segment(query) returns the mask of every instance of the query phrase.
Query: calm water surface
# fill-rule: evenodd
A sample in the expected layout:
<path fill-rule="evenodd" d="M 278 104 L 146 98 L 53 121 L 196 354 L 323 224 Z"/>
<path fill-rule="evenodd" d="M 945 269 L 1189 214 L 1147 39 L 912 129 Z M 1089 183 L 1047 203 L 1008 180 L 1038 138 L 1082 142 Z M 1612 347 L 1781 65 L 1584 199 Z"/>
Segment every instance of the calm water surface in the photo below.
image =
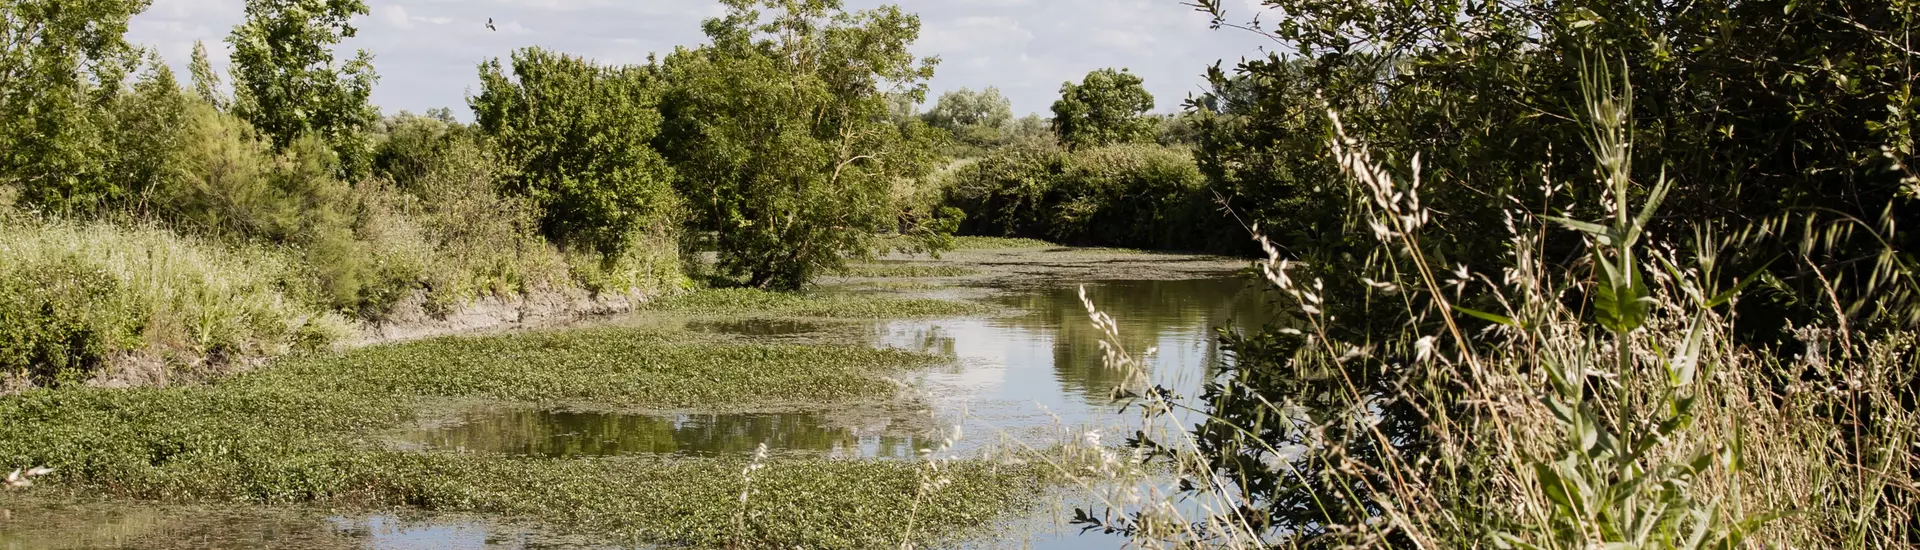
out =
<path fill-rule="evenodd" d="M 428 447 L 552 457 L 672 454 L 699 456 L 752 452 L 763 443 L 775 452 L 905 460 L 946 440 L 937 430 L 961 425 L 963 437 L 946 452 L 967 455 L 1011 445 L 1042 447 L 1058 443 L 1064 437 L 1081 438 L 1087 429 L 1121 429 L 1132 416 L 1119 414 L 1111 396 L 1122 375 L 1102 364 L 1101 334 L 1092 326 L 1076 285 L 999 291 L 986 299 L 1016 314 L 990 317 L 878 322 L 857 333 L 872 345 L 950 356 L 955 364 L 911 376 L 908 382 L 920 392 L 924 410 L 850 413 L 846 411 L 781 414 L 707 414 L 641 415 L 501 408 L 463 411 L 399 436 L 406 443 Z M 1251 328 L 1265 320 L 1265 301 L 1244 278 L 1225 277 L 1179 281 L 1111 281 L 1086 284 L 1087 297 L 1118 322 L 1121 344 L 1134 355 L 1151 351 L 1152 381 L 1186 396 L 1196 395 L 1220 358 L 1216 332 L 1224 328 Z M 690 323 L 691 330 L 764 337 L 813 333 L 826 330 L 814 323 L 784 319 Z"/>

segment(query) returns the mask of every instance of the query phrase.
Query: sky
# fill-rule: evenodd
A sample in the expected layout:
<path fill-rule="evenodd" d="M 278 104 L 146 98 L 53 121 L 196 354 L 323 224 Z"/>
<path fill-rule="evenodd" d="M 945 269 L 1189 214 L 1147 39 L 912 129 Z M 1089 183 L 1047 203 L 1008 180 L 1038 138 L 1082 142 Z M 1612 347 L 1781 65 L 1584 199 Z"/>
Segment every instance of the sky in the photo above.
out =
<path fill-rule="evenodd" d="M 941 57 L 925 109 L 945 90 L 994 86 L 1009 97 L 1017 114 L 1048 114 L 1062 82 L 1081 79 L 1088 71 L 1109 67 L 1126 68 L 1141 76 L 1156 100 L 1156 112 L 1176 112 L 1185 98 L 1203 90 L 1205 69 L 1215 61 L 1260 56 L 1269 39 L 1245 31 L 1209 29 L 1209 16 L 1174 0 L 849 0 L 850 11 L 892 2 L 922 17 L 923 27 L 916 54 Z M 372 14 L 354 19 L 359 33 L 341 47 L 371 51 L 380 79 L 371 99 L 388 114 L 451 106 L 458 117 L 471 120 L 465 97 L 477 91 L 477 64 L 523 47 L 538 46 L 611 63 L 644 63 L 651 52 L 668 53 L 677 47 L 703 44 L 700 21 L 725 13 L 716 0 L 367 0 Z M 183 76 L 195 41 L 204 41 L 217 68 L 226 75 L 227 49 L 224 39 L 243 16 L 244 0 L 154 0 L 150 9 L 131 21 L 129 40 L 156 50 Z M 1256 0 L 1241 0 L 1236 20 L 1251 16 Z M 497 30 L 484 27 L 491 17 Z"/>

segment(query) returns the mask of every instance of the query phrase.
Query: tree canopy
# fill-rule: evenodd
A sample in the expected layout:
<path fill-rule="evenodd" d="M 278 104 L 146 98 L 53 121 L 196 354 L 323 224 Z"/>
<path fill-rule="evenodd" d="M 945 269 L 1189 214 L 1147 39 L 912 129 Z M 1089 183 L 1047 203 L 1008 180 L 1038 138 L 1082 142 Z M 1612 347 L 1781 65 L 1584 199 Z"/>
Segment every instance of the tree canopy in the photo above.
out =
<path fill-rule="evenodd" d="M 1053 104 L 1053 127 L 1061 144 L 1075 149 L 1120 143 L 1151 142 L 1155 138 L 1156 124 L 1145 114 L 1154 107 L 1154 98 L 1145 88 L 1141 78 L 1125 70 L 1101 69 L 1089 73 L 1081 83 L 1066 82 L 1061 86 L 1061 98 Z"/>
<path fill-rule="evenodd" d="M 333 47 L 358 32 L 350 20 L 369 11 L 362 0 L 247 0 L 246 20 L 227 37 L 232 53 L 235 94 L 233 110 L 269 138 L 277 148 L 285 148 L 298 138 L 310 133 L 332 145 L 341 156 L 347 174 L 363 174 L 371 149 L 362 132 L 377 118 L 377 111 L 368 101 L 375 80 L 371 54 L 363 50 L 345 64 L 335 63 Z"/>
<path fill-rule="evenodd" d="M 24 201 L 58 211 L 89 210 L 123 193 L 123 189 L 100 176 L 109 148 L 104 107 L 123 90 L 122 82 L 139 64 L 140 52 L 123 38 L 130 18 L 147 7 L 147 0 L 14 0 L 0 4 L 0 177 L 19 188 Z"/>
<path fill-rule="evenodd" d="M 916 58 L 908 49 L 919 35 L 920 19 L 891 6 L 848 14 L 837 0 L 805 2 L 727 0 L 728 14 L 705 23 L 711 45 L 676 51 L 658 66 L 669 87 L 661 107 L 667 123 L 656 145 L 677 168 L 677 187 L 695 213 L 693 226 L 716 233 L 721 271 L 753 287 L 798 289 L 816 274 L 873 251 L 875 232 L 895 226 L 890 193 L 895 179 L 922 175 L 932 163 L 931 141 L 910 126 L 896 125 L 889 116 L 896 93 L 922 99 L 935 60 Z"/>
<path fill-rule="evenodd" d="M 941 95 L 934 107 L 922 115 L 923 120 L 930 126 L 948 131 L 961 141 L 981 145 L 988 145 L 1000 140 L 1003 134 L 1013 122 L 1011 103 L 997 88 L 989 87 L 980 91 L 963 88 L 947 92 Z"/>
<path fill-rule="evenodd" d="M 498 58 L 480 65 L 481 93 L 469 100 L 478 124 L 513 172 L 506 180 L 509 191 L 529 197 L 539 207 L 542 232 L 559 242 L 590 247 L 610 256 L 621 252 L 634 232 L 669 223 L 678 202 L 671 191 L 672 171 L 650 145 L 662 124 L 655 104 L 660 94 L 655 79 L 645 67 L 603 67 L 584 59 L 530 47 L 513 53 L 510 78 Z"/>

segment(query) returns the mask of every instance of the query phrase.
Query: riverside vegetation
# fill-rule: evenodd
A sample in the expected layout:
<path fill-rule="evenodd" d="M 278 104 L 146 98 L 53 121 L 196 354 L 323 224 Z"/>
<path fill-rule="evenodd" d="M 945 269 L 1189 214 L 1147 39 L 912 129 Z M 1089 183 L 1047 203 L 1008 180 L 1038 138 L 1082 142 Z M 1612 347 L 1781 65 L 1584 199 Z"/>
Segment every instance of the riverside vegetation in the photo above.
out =
<path fill-rule="evenodd" d="M 1261 0 L 1268 22 L 1196 0 L 1223 32 L 1262 32 L 1290 51 L 1207 70 L 1212 86 L 1177 115 L 1157 115 L 1138 76 L 1107 68 L 1065 84 L 1049 118 L 1016 118 L 996 89 L 951 91 L 919 114 L 936 61 L 912 56 L 920 20 L 894 6 L 848 13 L 836 2 L 724 1 L 729 13 L 704 25 L 709 43 L 622 67 L 529 47 L 480 64 L 473 125 L 442 111 L 384 116 L 369 103 L 373 57 L 332 58 L 367 7 L 360 1 L 248 0 L 227 84 L 197 47 L 188 86 L 121 35 L 143 1 L 0 1 L 0 283 L 1 455 L 15 467 L 53 466 L 35 489 L 163 501 L 402 506 L 514 516 L 627 541 L 713 547 L 873 547 L 936 543 L 991 522 L 1049 485 L 1086 486 L 1105 502 L 1076 512 L 1075 523 L 1150 547 L 1881 548 L 1918 545 L 1920 279 L 1915 276 L 1915 27 L 1920 5 L 1909 0 L 1609 1 L 1337 3 Z M 645 325 L 438 339 L 345 351 L 330 347 L 408 310 L 447 316 L 480 299 L 652 297 L 639 316 L 867 319 L 991 314 L 973 303 L 863 295 L 791 295 L 819 277 L 966 278 L 998 267 L 867 263 L 880 253 L 1053 246 L 1048 243 L 1242 254 L 1281 311 L 1266 326 L 1221 332 L 1216 374 L 1192 396 L 1153 383 L 1156 356 L 1088 294 L 1085 310 L 1103 343 L 1073 357 L 1102 364 L 1140 429 L 1119 446 L 1069 446 L 1039 461 L 868 461 L 794 457 L 540 459 L 384 448 L 368 439 L 447 399 L 648 411 L 860 406 L 899 398 L 894 376 L 940 362 L 936 356 L 831 343 L 731 341 Z"/>

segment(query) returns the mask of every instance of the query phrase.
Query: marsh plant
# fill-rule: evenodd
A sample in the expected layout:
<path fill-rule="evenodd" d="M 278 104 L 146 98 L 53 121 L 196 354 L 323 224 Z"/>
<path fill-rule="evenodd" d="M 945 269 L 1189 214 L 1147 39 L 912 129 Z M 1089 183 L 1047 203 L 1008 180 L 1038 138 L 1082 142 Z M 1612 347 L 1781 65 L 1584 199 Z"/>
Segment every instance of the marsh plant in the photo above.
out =
<path fill-rule="evenodd" d="M 1507 256 L 1491 269 L 1455 264 L 1421 238 L 1435 219 L 1422 197 L 1421 158 L 1414 154 L 1406 177 L 1393 173 L 1330 112 L 1330 152 L 1354 199 L 1355 224 L 1376 241 L 1364 271 L 1342 280 L 1259 236 L 1267 255 L 1255 271 L 1294 312 L 1258 334 L 1223 334 L 1231 358 L 1195 402 L 1145 382 L 1151 354 L 1133 355 L 1120 346 L 1112 320 L 1087 301 L 1091 322 L 1109 336 L 1103 346 L 1108 366 L 1132 373 L 1115 393 L 1141 414 L 1142 429 L 1127 443 L 1143 461 L 1112 460 L 1102 473 L 1116 480 L 1139 480 L 1167 471 L 1171 484 L 1119 483 L 1102 510 L 1078 510 L 1076 524 L 1128 536 L 1145 547 L 1358 547 L 1570 549 L 1799 547 L 1879 548 L 1914 542 L 1911 436 L 1917 418 L 1899 402 L 1899 383 L 1912 377 L 1913 335 L 1851 333 L 1835 298 L 1835 324 L 1799 327 L 1806 351 L 1791 358 L 1749 348 L 1737 342 L 1734 304 L 1765 271 L 1727 274 L 1719 258 L 1766 235 L 1704 223 L 1674 239 L 1652 229 L 1670 180 L 1633 173 L 1632 88 L 1605 62 L 1592 62 L 1582 79 L 1593 183 L 1552 181 L 1542 169 L 1540 205 L 1506 204 Z M 1597 195 L 1605 220 L 1580 220 L 1558 205 Z M 1546 260 L 1548 240 L 1578 239 L 1580 256 L 1570 263 Z M 1372 310 L 1399 309 L 1398 322 L 1366 323 Z"/>

